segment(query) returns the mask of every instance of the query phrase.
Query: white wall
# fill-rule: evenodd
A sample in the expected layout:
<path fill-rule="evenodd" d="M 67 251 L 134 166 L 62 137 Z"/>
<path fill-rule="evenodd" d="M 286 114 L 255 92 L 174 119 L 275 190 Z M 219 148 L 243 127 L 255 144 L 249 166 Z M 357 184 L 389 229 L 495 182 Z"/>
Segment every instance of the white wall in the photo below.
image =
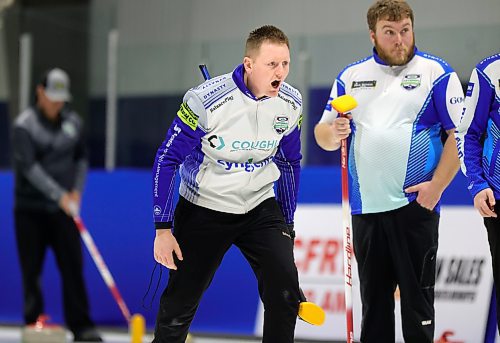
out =
<path fill-rule="evenodd" d="M 106 60 L 105 30 L 115 24 L 120 33 L 118 64 L 118 90 L 121 95 L 129 95 L 181 93 L 201 80 L 197 67 L 200 62 L 207 62 L 213 75 L 228 72 L 241 61 L 244 42 L 249 31 L 263 24 L 273 24 L 283 29 L 291 37 L 292 51 L 292 70 L 288 80 L 293 84 L 302 84 L 304 78 L 300 76 L 306 69 L 311 86 L 325 86 L 330 84 L 335 76 L 346 64 L 370 54 L 371 48 L 366 21 L 366 10 L 373 1 L 363 0 L 183 0 L 94 0 L 92 20 L 93 26 L 91 60 L 93 72 L 91 79 L 91 95 L 103 95 L 105 90 Z M 464 0 L 409 0 L 414 9 L 417 46 L 421 49 L 445 58 L 456 70 L 463 81 L 467 80 L 474 65 L 482 58 L 500 50 L 500 0 L 477 0 L 473 2 Z M 299 50 L 308 58 L 308 66 L 298 62 Z"/>
<path fill-rule="evenodd" d="M 3 19 L 3 14 L 4 13 L 0 12 L 0 47 L 4 47 L 3 49 L 0 49 L 0 101 L 7 101 L 9 94 L 8 84 L 7 63 L 6 42 L 6 40 Z"/>

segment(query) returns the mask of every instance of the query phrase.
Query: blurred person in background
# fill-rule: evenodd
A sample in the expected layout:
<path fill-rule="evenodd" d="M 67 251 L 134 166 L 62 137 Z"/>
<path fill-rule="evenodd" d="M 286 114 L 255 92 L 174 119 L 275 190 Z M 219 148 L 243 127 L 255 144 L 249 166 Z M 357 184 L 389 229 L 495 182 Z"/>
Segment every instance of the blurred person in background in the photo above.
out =
<path fill-rule="evenodd" d="M 500 161 L 499 157 L 500 147 L 500 54 L 496 54 L 486 58 L 477 64 L 471 75 L 466 93 L 464 113 L 456 132 L 456 137 L 462 171 L 468 181 L 468 187 L 474 202 L 474 206 L 484 219 L 484 223 L 487 230 L 492 260 L 494 282 L 496 286 L 497 314 L 498 328 L 500 328 L 500 220 L 498 216 L 500 212 Z"/>
<path fill-rule="evenodd" d="M 15 226 L 18 251 L 22 273 L 24 297 L 24 320 L 26 324 L 33 324 L 44 312 L 44 304 L 40 285 L 41 273 L 47 248 L 52 247 L 62 280 L 65 323 L 74 336 L 74 341 L 91 342 L 102 342 L 101 338 L 90 318 L 87 294 L 84 286 L 82 249 L 79 233 L 72 217 L 79 211 L 81 196 L 88 167 L 87 157 L 83 136 L 83 124 L 77 113 L 66 108 L 65 103 L 71 100 L 70 81 L 65 71 L 55 68 L 46 72 L 36 87 L 36 104 L 22 112 L 15 121 L 13 128 L 13 153 L 15 177 Z"/>
<path fill-rule="evenodd" d="M 349 168 L 352 179 L 350 197 L 354 251 L 358 266 L 362 307 L 361 342 L 391 343 L 395 341 L 394 292 L 399 285 L 401 304 L 402 326 L 405 342 L 422 343 L 433 342 L 435 324 L 434 295 L 436 260 L 438 245 L 439 204 L 441 195 L 458 171 L 459 163 L 453 130 L 459 121 L 463 102 L 463 92 L 458 76 L 448 64 L 440 58 L 418 50 L 415 45 L 413 11 L 407 2 L 398 0 L 379 0 L 368 9 L 367 16 L 370 38 L 374 46 L 372 55 L 348 66 L 339 74 L 334 82 L 328 102 L 320 121 L 315 128 L 316 142 L 327 151 L 339 149 L 341 140 L 351 135 Z M 359 104 L 348 117 L 339 117 L 330 104 L 331 100 L 345 94 L 351 94 Z"/>
<path fill-rule="evenodd" d="M 290 58 L 288 37 L 275 26 L 266 25 L 252 31 L 247 39 L 244 61 L 230 73 L 216 77 L 188 91 L 185 95 L 181 107 L 157 153 L 153 170 L 153 210 L 156 233 L 154 244 L 154 256 L 157 262 L 170 269 L 168 284 L 161 298 L 155 330 L 154 342 L 173 343 L 184 342 L 203 293 L 208 287 L 225 254 L 233 244 L 238 247 L 251 266 L 257 278 L 259 292 L 265 308 L 263 338 L 264 343 L 292 343 L 300 299 L 297 270 L 294 262 L 293 247 L 293 221 L 296 207 L 300 168 L 300 132 L 302 105 L 301 93 L 284 82 L 289 72 Z M 180 197 L 174 211 L 173 196 L 174 177 L 178 170 L 181 176 Z M 277 181 L 276 194 L 273 188 Z"/>

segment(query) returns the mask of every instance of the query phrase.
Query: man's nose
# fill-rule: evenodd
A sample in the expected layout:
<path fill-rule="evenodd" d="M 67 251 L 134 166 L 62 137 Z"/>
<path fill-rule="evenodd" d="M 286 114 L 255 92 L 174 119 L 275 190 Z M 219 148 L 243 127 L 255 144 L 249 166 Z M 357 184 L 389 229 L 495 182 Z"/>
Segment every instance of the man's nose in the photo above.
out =
<path fill-rule="evenodd" d="M 396 33 L 395 38 L 396 45 L 397 44 L 399 45 L 402 44 L 403 38 L 402 40 L 402 35 L 400 33 Z"/>
<path fill-rule="evenodd" d="M 275 71 L 275 74 L 277 78 L 281 78 L 284 74 L 285 73 L 285 69 L 283 65 L 281 64 L 279 64 Z"/>

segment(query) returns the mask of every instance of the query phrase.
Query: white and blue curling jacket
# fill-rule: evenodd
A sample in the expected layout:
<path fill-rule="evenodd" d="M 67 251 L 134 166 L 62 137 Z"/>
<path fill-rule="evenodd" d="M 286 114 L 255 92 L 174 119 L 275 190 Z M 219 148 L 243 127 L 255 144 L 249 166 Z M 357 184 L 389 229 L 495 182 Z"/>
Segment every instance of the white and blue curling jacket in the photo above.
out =
<path fill-rule="evenodd" d="M 173 199 L 175 174 L 179 171 L 181 180 L 179 194 L 194 204 L 217 211 L 238 214 L 247 213 L 266 199 L 276 196 L 287 223 L 292 223 L 296 207 L 301 155 L 300 148 L 300 132 L 302 105 L 301 93 L 283 82 L 277 97 L 256 98 L 244 84 L 244 65 L 239 65 L 233 72 L 213 78 L 190 90 L 185 94 L 182 105 L 168 131 L 166 137 L 157 152 L 153 170 L 153 213 L 156 228 L 171 228 L 173 219 Z M 274 187 L 277 180 L 275 196 Z"/>
<path fill-rule="evenodd" d="M 331 100 L 345 94 L 351 94 L 359 104 L 352 112 L 352 131 L 349 155 L 349 169 L 352 180 L 350 191 L 350 201 L 352 214 L 378 213 L 399 208 L 416 199 L 417 193 L 405 193 L 403 189 L 431 179 L 439 161 L 443 147 L 441 139 L 441 131 L 454 129 L 459 122 L 463 104 L 463 91 L 457 75 L 447 63 L 438 57 L 419 51 L 415 48 L 415 56 L 404 66 L 390 66 L 380 59 L 375 50 L 373 55 L 348 66 L 339 74 L 334 82 L 329 99 L 320 122 L 331 123 L 338 115 L 331 105 Z"/>
<path fill-rule="evenodd" d="M 460 124 L 456 132 L 457 143 L 462 171 L 468 180 L 468 188 L 473 198 L 483 189 L 489 188 L 493 190 L 495 199 L 500 199 L 500 162 L 498 158 L 500 149 L 500 54 L 496 54 L 485 59 L 476 66 L 471 75 L 466 94 L 464 113 Z"/>

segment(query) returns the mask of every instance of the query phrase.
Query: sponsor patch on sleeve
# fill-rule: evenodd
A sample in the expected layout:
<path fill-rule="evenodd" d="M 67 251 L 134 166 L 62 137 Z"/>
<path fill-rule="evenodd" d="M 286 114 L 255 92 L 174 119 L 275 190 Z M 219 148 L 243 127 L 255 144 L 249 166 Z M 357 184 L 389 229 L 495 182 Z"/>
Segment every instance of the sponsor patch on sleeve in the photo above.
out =
<path fill-rule="evenodd" d="M 188 126 L 194 131 L 197 127 L 199 116 L 194 113 L 191 109 L 186 102 L 183 102 L 177 114 L 177 116 Z"/>

